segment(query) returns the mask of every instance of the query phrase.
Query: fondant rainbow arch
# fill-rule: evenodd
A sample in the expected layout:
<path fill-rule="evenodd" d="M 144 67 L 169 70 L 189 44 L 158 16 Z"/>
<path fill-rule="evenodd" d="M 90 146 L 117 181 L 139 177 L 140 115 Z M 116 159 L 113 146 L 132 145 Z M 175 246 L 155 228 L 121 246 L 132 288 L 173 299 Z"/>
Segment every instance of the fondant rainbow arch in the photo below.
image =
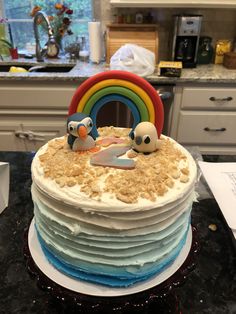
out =
<path fill-rule="evenodd" d="M 164 120 L 164 115 L 163 104 L 157 91 L 143 78 L 127 71 L 111 70 L 112 71 L 103 72 L 95 75 L 89 78 L 78 87 L 73 97 L 70 105 L 68 114 L 70 115 L 77 112 L 82 112 L 91 116 L 96 127 L 96 120 L 97 114 L 103 105 L 112 101 L 119 101 L 126 105 L 131 110 L 134 120 L 133 129 L 139 123 L 143 121 L 151 121 L 156 127 L 159 138 L 162 131 Z M 94 132 L 94 136 L 98 136 L 97 127 Z"/>

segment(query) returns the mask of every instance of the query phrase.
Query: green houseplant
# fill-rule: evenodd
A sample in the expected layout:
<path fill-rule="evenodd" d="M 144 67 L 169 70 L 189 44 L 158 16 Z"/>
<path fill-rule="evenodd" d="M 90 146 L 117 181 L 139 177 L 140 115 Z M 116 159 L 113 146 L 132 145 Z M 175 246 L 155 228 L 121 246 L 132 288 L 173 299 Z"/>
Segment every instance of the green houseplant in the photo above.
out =
<path fill-rule="evenodd" d="M 4 38 L 0 38 L 0 44 L 2 44 L 2 46 L 7 47 L 9 50 L 10 56 L 11 54 L 12 59 L 18 59 L 18 52 L 17 47 L 14 47 L 12 43 Z"/>
<path fill-rule="evenodd" d="M 10 48 L 14 48 L 11 42 L 7 40 L 4 38 L 0 38 L 0 42 L 1 42 L 3 46 L 5 46 L 10 49 Z"/>

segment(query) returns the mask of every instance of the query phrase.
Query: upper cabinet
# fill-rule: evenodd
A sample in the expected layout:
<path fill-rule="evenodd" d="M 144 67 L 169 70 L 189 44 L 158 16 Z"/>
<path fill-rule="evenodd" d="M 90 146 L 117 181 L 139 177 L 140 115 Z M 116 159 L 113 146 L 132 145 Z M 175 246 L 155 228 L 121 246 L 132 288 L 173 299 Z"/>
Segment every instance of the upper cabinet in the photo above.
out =
<path fill-rule="evenodd" d="M 177 7 L 194 8 L 192 7 L 199 8 L 236 8 L 236 0 L 223 0 L 225 1 L 219 0 L 110 0 L 110 4 L 117 7 L 156 7 L 169 8 Z"/>

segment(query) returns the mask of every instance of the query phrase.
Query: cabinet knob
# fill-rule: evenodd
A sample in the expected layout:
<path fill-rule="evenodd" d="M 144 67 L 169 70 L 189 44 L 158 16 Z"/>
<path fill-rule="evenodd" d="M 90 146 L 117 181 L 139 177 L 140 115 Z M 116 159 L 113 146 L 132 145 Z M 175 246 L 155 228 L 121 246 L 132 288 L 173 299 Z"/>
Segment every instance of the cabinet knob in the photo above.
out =
<path fill-rule="evenodd" d="M 226 131 L 226 128 L 225 127 L 219 128 L 213 128 L 205 127 L 204 130 L 208 132 L 222 132 Z"/>
<path fill-rule="evenodd" d="M 233 97 L 229 96 L 230 97 L 221 98 L 217 98 L 213 96 L 208 99 L 211 101 L 229 101 L 233 100 Z"/>

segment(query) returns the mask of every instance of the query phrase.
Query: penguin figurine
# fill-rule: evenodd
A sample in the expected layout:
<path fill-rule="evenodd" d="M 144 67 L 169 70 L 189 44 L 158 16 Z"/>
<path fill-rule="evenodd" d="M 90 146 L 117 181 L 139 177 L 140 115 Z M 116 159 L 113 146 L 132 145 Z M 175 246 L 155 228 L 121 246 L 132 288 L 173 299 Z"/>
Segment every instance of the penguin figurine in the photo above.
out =
<path fill-rule="evenodd" d="M 91 118 L 87 115 L 83 113 L 76 113 L 68 117 L 67 124 L 67 129 L 68 133 L 69 133 L 67 142 L 73 151 L 86 151 L 94 148 L 96 144 L 94 139 L 91 133 L 93 126 L 93 122 Z"/>
<path fill-rule="evenodd" d="M 153 123 L 149 122 L 140 122 L 135 128 L 130 134 L 130 135 L 132 142 L 132 149 L 137 152 L 140 153 L 148 154 L 153 152 L 160 148 L 161 142 L 161 141 L 158 137 L 157 131 L 156 128 Z"/>

